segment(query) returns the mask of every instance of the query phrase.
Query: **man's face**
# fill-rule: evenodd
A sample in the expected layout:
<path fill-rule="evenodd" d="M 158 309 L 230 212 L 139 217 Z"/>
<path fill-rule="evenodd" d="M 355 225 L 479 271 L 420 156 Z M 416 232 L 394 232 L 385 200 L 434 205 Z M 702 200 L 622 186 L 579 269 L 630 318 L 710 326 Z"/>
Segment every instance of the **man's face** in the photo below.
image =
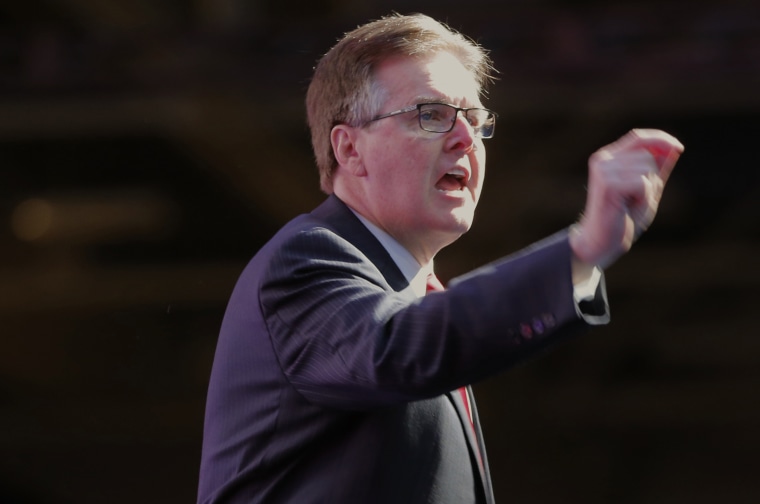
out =
<path fill-rule="evenodd" d="M 429 261 L 438 250 L 454 241 L 470 228 L 483 183 L 485 164 L 485 151 L 482 139 L 476 138 L 461 111 L 452 130 L 447 133 L 424 132 L 419 126 L 417 110 L 376 121 L 357 131 L 356 147 L 365 175 L 361 186 L 363 194 L 356 210 L 392 236 L 403 245 L 422 263 Z M 444 102 L 460 107 L 482 107 L 476 81 L 454 55 L 444 52 L 419 58 L 399 57 L 388 59 L 376 68 L 376 79 L 388 98 L 379 114 L 387 113 L 423 102 Z"/>

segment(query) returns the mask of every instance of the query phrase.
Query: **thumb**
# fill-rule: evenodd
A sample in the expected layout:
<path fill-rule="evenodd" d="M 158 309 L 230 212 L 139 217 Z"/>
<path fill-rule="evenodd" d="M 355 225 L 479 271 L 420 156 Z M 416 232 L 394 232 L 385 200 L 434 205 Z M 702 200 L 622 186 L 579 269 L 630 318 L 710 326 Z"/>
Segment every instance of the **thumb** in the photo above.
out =
<path fill-rule="evenodd" d="M 648 151 L 654 159 L 657 166 L 658 174 L 665 184 L 677 162 L 684 150 L 683 144 L 674 137 L 660 130 L 648 129 L 635 129 L 630 132 L 626 147 L 629 149 L 642 148 Z"/>

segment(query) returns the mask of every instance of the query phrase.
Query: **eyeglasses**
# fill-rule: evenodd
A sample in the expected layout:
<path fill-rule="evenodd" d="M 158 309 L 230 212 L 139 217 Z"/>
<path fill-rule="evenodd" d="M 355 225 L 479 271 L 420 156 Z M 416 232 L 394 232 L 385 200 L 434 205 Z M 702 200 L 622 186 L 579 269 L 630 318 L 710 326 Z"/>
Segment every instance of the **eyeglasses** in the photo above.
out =
<path fill-rule="evenodd" d="M 452 130 L 456 121 L 457 113 L 461 111 L 463 115 L 473 129 L 475 136 L 485 139 L 493 138 L 497 114 L 491 110 L 480 108 L 463 108 L 444 103 L 421 103 L 391 112 L 377 116 L 370 120 L 366 124 L 382 119 L 418 110 L 419 125 L 422 130 L 437 133 L 446 133 Z"/>

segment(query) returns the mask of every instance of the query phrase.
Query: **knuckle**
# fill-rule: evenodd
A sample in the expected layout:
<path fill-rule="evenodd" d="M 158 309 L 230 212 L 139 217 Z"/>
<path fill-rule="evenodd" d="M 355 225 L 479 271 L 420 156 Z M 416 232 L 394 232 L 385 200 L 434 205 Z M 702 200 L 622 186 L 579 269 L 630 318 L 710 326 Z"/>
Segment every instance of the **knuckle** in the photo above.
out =
<path fill-rule="evenodd" d="M 600 164 L 609 161 L 614 157 L 612 153 L 609 152 L 609 150 L 603 148 L 596 151 L 590 156 L 589 161 L 592 164 Z"/>

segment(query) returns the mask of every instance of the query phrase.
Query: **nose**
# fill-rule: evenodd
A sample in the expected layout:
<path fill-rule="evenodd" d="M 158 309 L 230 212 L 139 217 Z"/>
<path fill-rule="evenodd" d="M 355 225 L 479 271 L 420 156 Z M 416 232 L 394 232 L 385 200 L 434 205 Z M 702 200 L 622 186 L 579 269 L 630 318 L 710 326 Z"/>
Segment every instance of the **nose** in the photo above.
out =
<path fill-rule="evenodd" d="M 446 150 L 462 150 L 466 152 L 470 151 L 473 148 L 476 138 L 474 131 L 472 127 L 467 120 L 462 111 L 458 111 L 453 128 L 448 134 L 446 140 Z"/>

